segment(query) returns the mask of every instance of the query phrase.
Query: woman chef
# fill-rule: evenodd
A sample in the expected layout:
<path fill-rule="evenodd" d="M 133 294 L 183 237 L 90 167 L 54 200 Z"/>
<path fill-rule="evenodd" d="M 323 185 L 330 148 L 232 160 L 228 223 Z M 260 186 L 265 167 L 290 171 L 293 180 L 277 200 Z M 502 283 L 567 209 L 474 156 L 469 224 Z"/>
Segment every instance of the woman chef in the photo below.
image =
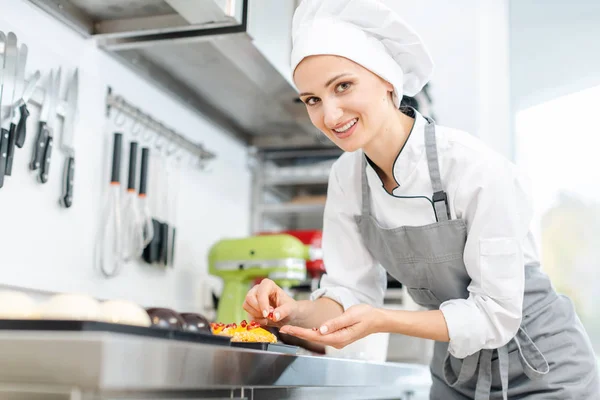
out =
<path fill-rule="evenodd" d="M 554 291 L 547 276 L 541 270 L 529 226 L 532 215 L 526 189 L 514 166 L 467 133 L 438 125 L 413 109 L 399 110 L 400 98 L 417 94 L 432 76 L 433 64 L 421 40 L 399 16 L 379 0 L 304 0 L 294 14 L 292 64 L 293 78 L 313 124 L 345 152 L 335 163 L 330 174 L 323 232 L 323 251 L 327 273 L 310 301 L 295 301 L 268 279 L 249 291 L 243 308 L 260 323 L 281 327 L 280 332 L 339 348 L 375 332 L 389 332 L 436 340 L 431 364 L 431 399 L 600 399 L 599 376 L 593 350 L 570 300 Z M 428 311 L 392 311 L 381 308 L 386 287 L 386 271 L 406 286 L 411 297 Z"/>

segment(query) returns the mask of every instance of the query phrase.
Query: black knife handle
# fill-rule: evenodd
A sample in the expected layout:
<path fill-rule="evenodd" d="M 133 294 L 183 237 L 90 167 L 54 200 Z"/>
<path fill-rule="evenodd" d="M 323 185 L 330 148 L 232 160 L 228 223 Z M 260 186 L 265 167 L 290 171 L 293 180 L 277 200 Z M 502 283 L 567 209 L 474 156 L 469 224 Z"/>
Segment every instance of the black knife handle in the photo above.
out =
<path fill-rule="evenodd" d="M 26 104 L 24 104 L 19 107 L 20 113 L 20 119 L 17 126 L 16 131 L 16 147 L 22 148 L 25 142 L 26 136 L 26 125 L 27 119 L 30 114 Z"/>
<path fill-rule="evenodd" d="M 67 208 L 71 207 L 73 198 L 73 189 L 75 161 L 74 157 L 70 155 L 67 159 L 65 163 L 63 181 L 63 193 L 60 199 L 60 203 L 63 207 Z"/>
<path fill-rule="evenodd" d="M 142 150 L 141 165 L 140 178 L 140 182 L 139 195 L 143 197 L 147 194 L 147 178 L 148 172 L 149 152 L 149 148 L 144 147 Z"/>
<path fill-rule="evenodd" d="M 46 138 L 46 142 L 44 148 L 44 153 L 42 161 L 42 165 L 39 177 L 39 181 L 42 183 L 46 183 L 48 181 L 50 168 L 51 158 L 53 147 L 53 138 L 50 134 Z"/>
<path fill-rule="evenodd" d="M 6 163 L 6 158 L 8 146 L 9 136 L 9 131 L 5 129 L 0 129 L 0 188 L 3 187 Z"/>
<path fill-rule="evenodd" d="M 33 152 L 33 156 L 32 160 L 30 164 L 30 170 L 36 170 L 41 167 L 42 162 L 44 155 L 45 150 L 46 140 L 49 134 L 47 126 L 45 122 L 40 121 L 38 134 L 34 146 Z"/>
<path fill-rule="evenodd" d="M 135 191 L 136 181 L 137 154 L 138 150 L 138 142 L 131 142 L 130 145 L 129 164 L 128 185 L 127 187 L 128 191 Z"/>
<path fill-rule="evenodd" d="M 53 137 L 48 135 L 46 142 L 41 172 L 39 176 L 39 180 L 41 183 L 45 183 L 48 181 L 50 166 L 51 157 L 53 145 Z"/>
<path fill-rule="evenodd" d="M 176 235 L 176 228 L 173 226 L 171 230 L 171 235 L 170 248 L 171 246 L 169 263 L 172 268 L 174 266 L 175 256 Z"/>
<path fill-rule="evenodd" d="M 122 133 L 114 133 L 113 150 L 112 166 L 111 177 L 111 183 L 120 183 L 120 174 L 121 160 L 122 138 Z"/>
<path fill-rule="evenodd" d="M 15 150 L 16 140 L 16 125 L 11 123 L 9 134 L 8 142 L 7 155 L 6 160 L 5 175 L 10 176 L 12 172 L 12 168 Z"/>

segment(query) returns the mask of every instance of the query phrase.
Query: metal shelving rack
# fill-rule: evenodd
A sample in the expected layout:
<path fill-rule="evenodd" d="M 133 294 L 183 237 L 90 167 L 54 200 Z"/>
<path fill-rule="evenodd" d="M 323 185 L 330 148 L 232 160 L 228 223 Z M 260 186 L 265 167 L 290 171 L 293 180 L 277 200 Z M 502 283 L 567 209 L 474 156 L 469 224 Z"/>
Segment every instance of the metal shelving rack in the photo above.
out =
<path fill-rule="evenodd" d="M 324 207 L 324 201 L 327 191 L 329 168 L 323 167 L 310 171 L 309 165 L 320 163 L 330 164 L 342 154 L 341 150 L 334 148 L 322 148 L 275 150 L 252 148 L 249 153 L 252 176 L 252 194 L 251 227 L 253 233 L 274 229 L 322 229 L 322 222 Z M 303 194 L 305 195 L 304 201 L 298 198 Z"/>

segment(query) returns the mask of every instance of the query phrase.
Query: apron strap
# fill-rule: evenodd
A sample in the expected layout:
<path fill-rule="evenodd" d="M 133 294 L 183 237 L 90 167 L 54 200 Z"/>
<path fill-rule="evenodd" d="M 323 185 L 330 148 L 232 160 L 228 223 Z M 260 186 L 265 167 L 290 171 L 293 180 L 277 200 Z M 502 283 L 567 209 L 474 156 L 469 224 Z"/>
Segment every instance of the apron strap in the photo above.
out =
<path fill-rule="evenodd" d="M 474 400 L 489 400 L 491 391 L 492 373 L 491 362 L 493 350 L 485 349 L 480 351 L 481 354 L 480 359 L 478 375 Z"/>
<path fill-rule="evenodd" d="M 508 350 L 508 346 L 504 346 L 498 349 L 497 348 L 501 381 L 503 400 L 508 400 L 508 395 L 507 393 L 508 389 L 508 383 L 509 363 Z"/>
<path fill-rule="evenodd" d="M 533 380 L 541 378 L 548 373 L 550 368 L 548 363 L 544 356 L 527 333 L 520 327 L 519 330 L 514 338 L 519 351 L 520 359 L 521 364 L 526 375 Z"/>
<path fill-rule="evenodd" d="M 488 400 L 491 394 L 492 374 L 491 364 L 493 353 L 497 352 L 503 400 L 508 400 L 508 379 L 509 367 L 508 344 L 497 349 L 484 349 L 465 358 L 462 362 L 458 378 L 452 368 L 450 361 L 451 354 L 448 352 L 444 360 L 444 378 L 449 386 L 453 387 L 459 384 L 463 384 L 471 378 L 478 368 L 478 373 L 474 400 Z M 543 355 L 528 334 L 520 327 L 518 333 L 513 339 L 516 343 L 520 358 L 520 362 L 527 377 L 532 380 L 539 379 L 549 372 L 549 365 Z"/>
<path fill-rule="evenodd" d="M 428 122 L 425 127 L 425 146 L 431 183 L 434 192 L 433 197 L 434 210 L 435 212 L 437 221 L 445 221 L 451 219 L 450 215 L 448 202 L 446 193 L 443 190 L 440 173 L 438 155 L 436 143 L 435 128 L 435 123 L 430 117 L 424 117 Z"/>
<path fill-rule="evenodd" d="M 462 360 L 459 375 L 457 376 L 454 371 L 451 364 L 450 353 L 447 351 L 444 361 L 443 371 L 444 379 L 450 387 L 454 387 L 458 384 L 462 384 L 469 380 L 474 375 L 478 365 L 480 354 L 480 352 L 475 353 Z"/>
<path fill-rule="evenodd" d="M 366 174 L 367 163 L 366 154 L 363 154 L 362 159 L 361 173 L 362 195 L 362 215 L 365 216 L 370 215 L 370 204 L 371 198 L 370 193 L 370 189 L 368 185 L 367 172 Z"/>

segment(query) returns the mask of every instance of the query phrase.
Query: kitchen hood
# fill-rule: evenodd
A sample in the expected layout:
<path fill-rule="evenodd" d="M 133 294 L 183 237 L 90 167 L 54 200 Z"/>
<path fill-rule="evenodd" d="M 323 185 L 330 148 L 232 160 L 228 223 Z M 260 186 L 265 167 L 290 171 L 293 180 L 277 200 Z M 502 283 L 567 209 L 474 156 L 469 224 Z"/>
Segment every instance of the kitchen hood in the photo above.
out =
<path fill-rule="evenodd" d="M 220 126 L 248 146 L 264 149 L 333 147 L 311 123 L 303 104 L 299 102 L 295 88 L 261 51 L 248 31 L 248 15 L 255 10 L 265 13 L 258 3 L 265 0 L 28 0 L 37 6 L 85 36 L 94 38 L 100 47 L 120 60 L 150 82 L 162 88 L 186 105 Z M 274 32 L 273 36 L 283 41 L 289 37 L 289 32 Z M 273 16 L 268 18 L 289 18 L 291 23 L 291 15 Z M 296 4 L 296 0 L 277 0 Z"/>

